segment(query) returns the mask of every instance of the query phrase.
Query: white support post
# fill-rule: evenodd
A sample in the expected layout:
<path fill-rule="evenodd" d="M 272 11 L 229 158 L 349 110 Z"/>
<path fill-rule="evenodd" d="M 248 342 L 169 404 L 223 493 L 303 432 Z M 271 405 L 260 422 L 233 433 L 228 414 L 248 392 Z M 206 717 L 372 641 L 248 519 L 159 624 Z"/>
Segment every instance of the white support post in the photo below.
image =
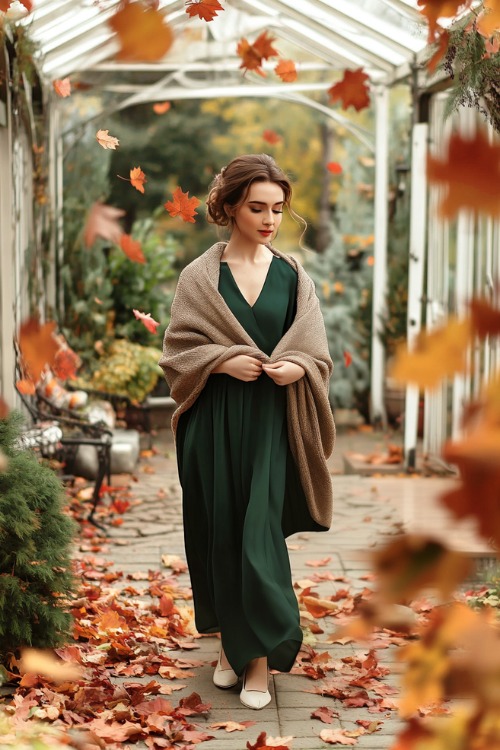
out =
<path fill-rule="evenodd" d="M 412 141 L 411 170 L 409 261 L 407 335 L 408 348 L 412 349 L 422 324 L 422 304 L 424 281 L 427 209 L 426 164 L 428 129 L 427 123 L 414 124 Z M 418 425 L 419 391 L 417 386 L 408 386 L 406 392 L 404 430 L 404 445 L 405 463 L 407 468 L 415 468 Z"/>
<path fill-rule="evenodd" d="M 381 319 L 386 310 L 387 264 L 388 183 L 388 148 L 389 127 L 388 88 L 380 85 L 375 91 L 376 115 L 375 164 L 375 180 L 374 265 L 372 317 L 371 366 L 371 423 L 381 422 L 385 428 L 387 422 L 384 399 L 385 349 L 380 339 Z"/>

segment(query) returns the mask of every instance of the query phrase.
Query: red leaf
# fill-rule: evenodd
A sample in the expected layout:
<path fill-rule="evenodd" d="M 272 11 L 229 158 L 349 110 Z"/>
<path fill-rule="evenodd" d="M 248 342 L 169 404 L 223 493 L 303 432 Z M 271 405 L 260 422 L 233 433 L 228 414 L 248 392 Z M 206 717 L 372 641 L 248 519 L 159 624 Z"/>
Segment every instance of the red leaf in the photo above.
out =
<path fill-rule="evenodd" d="M 346 368 L 350 366 L 352 363 L 352 356 L 348 351 L 344 351 L 343 353 L 344 359 L 344 363 Z"/>
<path fill-rule="evenodd" d="M 52 321 L 41 325 L 36 318 L 31 318 L 21 325 L 19 336 L 19 345 L 22 357 L 30 376 L 35 383 L 39 380 L 42 372 L 46 366 L 52 367 L 59 348 L 59 346 L 54 336 L 54 332 L 56 327 L 56 323 Z"/>
<path fill-rule="evenodd" d="M 279 53 L 274 49 L 272 45 L 275 40 L 274 37 L 268 36 L 268 32 L 264 30 L 257 38 L 253 44 L 249 43 L 245 38 L 241 39 L 237 47 L 237 53 L 242 59 L 240 66 L 243 70 L 253 70 L 260 75 L 265 77 L 265 73 L 261 68 L 263 60 L 275 56 L 279 56 Z"/>
<path fill-rule="evenodd" d="M 281 78 L 283 82 L 294 82 L 297 78 L 297 72 L 295 62 L 291 60 L 280 60 L 276 66 L 274 70 L 277 75 Z"/>
<path fill-rule="evenodd" d="M 262 138 L 267 142 L 272 145 L 279 143 L 283 139 L 280 135 L 273 130 L 269 129 L 265 129 L 262 134 Z"/>
<path fill-rule="evenodd" d="M 135 309 L 132 310 L 136 318 L 141 321 L 144 325 L 151 333 L 155 334 L 157 331 L 157 326 L 161 324 L 152 318 L 150 313 L 146 314 Z"/>
<path fill-rule="evenodd" d="M 171 703 L 165 699 L 159 697 L 152 700 L 144 701 L 135 706 L 134 711 L 141 716 L 152 715 L 150 714 L 170 715 L 173 711 L 173 707 Z"/>
<path fill-rule="evenodd" d="M 142 251 L 142 247 L 140 242 L 133 240 L 131 236 L 126 234 L 122 234 L 120 241 L 120 246 L 124 253 L 133 261 L 139 263 L 145 263 L 146 259 Z"/>
<path fill-rule="evenodd" d="M 369 106 L 370 102 L 369 89 L 366 82 L 369 80 L 369 76 L 360 68 L 353 71 L 345 70 L 343 78 L 341 81 L 333 85 L 328 91 L 331 103 L 341 100 L 343 109 L 352 106 L 357 112 Z"/>
<path fill-rule="evenodd" d="M 342 174 L 343 170 L 342 166 L 339 163 L 335 162 L 328 162 L 326 166 L 328 171 L 329 171 L 333 174 L 339 175 Z"/>
<path fill-rule="evenodd" d="M 165 202 L 164 206 L 172 217 L 180 216 L 182 220 L 186 222 L 195 223 L 195 211 L 198 205 L 200 205 L 200 200 L 195 197 L 188 198 L 189 191 L 183 192 L 181 188 L 177 187 L 173 192 L 173 200 Z"/>
<path fill-rule="evenodd" d="M 320 720 L 324 723 L 329 724 L 333 722 L 333 719 L 339 717 L 339 713 L 330 708 L 324 706 L 317 709 L 311 713 L 311 718 L 316 718 Z"/>
<path fill-rule="evenodd" d="M 153 110 L 156 114 L 160 115 L 166 113 L 171 107 L 171 103 L 167 101 L 161 103 L 157 103 L 153 105 Z"/>
<path fill-rule="evenodd" d="M 53 87 L 57 94 L 62 98 L 67 97 L 71 94 L 71 83 L 69 77 L 64 78 L 66 79 L 58 79 L 53 81 Z"/>
<path fill-rule="evenodd" d="M 53 371 L 57 378 L 62 380 L 73 379 L 76 377 L 76 372 L 80 364 L 80 359 L 76 353 L 69 347 L 63 347 L 57 352 L 53 367 Z"/>
<path fill-rule="evenodd" d="M 203 704 L 200 695 L 195 692 L 186 697 L 180 699 L 179 704 L 179 708 L 175 711 L 184 715 L 201 714 L 206 713 L 211 709 L 211 704 Z"/>
<path fill-rule="evenodd" d="M 208 22 L 213 20 L 217 13 L 224 10 L 224 9 L 217 0 L 187 0 L 186 5 L 186 13 L 191 17 L 198 16 L 199 18 Z"/>

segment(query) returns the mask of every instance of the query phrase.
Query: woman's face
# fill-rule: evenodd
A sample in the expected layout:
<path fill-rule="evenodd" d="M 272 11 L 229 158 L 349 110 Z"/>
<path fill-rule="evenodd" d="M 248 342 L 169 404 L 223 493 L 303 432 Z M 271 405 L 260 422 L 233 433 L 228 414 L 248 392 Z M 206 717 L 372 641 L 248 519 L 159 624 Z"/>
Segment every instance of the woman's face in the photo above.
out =
<path fill-rule="evenodd" d="M 284 200 L 283 190 L 277 183 L 267 182 L 254 182 L 250 187 L 243 203 L 233 212 L 234 227 L 233 232 L 237 231 L 241 237 L 251 243 L 264 244 L 272 240 L 281 224 Z"/>

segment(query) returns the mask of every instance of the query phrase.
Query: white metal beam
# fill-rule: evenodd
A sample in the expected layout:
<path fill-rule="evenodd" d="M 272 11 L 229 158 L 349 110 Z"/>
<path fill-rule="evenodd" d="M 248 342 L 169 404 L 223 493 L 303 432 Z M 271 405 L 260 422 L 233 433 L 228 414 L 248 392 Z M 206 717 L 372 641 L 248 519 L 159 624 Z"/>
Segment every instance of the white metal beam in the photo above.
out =
<path fill-rule="evenodd" d="M 381 322 L 386 310 L 387 276 L 387 232 L 388 210 L 388 168 L 389 146 L 389 100 L 387 86 L 377 86 L 375 92 L 376 131 L 375 162 L 375 188 L 374 265 L 372 305 L 371 377 L 371 423 L 382 423 L 385 427 L 387 420 L 384 399 L 385 356 L 385 349 L 380 338 Z"/>
<path fill-rule="evenodd" d="M 407 315 L 407 345 L 412 350 L 422 325 L 424 279 L 427 215 L 427 194 L 426 163 L 428 128 L 427 123 L 419 123 L 413 126 L 411 161 L 410 221 L 409 254 L 408 302 Z M 418 431 L 419 389 L 415 386 L 408 386 L 406 391 L 404 429 L 404 448 L 406 468 L 415 468 Z"/>

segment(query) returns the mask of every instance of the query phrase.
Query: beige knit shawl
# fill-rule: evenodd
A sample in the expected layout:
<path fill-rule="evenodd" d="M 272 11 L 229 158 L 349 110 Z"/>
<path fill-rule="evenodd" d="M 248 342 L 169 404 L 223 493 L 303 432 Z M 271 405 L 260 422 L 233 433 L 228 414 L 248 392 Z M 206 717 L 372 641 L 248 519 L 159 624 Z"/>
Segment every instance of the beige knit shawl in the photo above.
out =
<path fill-rule="evenodd" d="M 218 290 L 221 257 L 226 243 L 218 242 L 187 266 L 180 274 L 171 310 L 171 320 L 164 337 L 163 354 L 159 362 L 177 406 L 172 418 L 172 429 L 175 438 L 179 418 L 197 399 L 213 369 L 226 360 L 241 354 L 253 356 L 264 362 L 274 363 L 282 359 L 304 367 L 305 377 L 287 386 L 287 418 L 289 445 L 298 468 L 310 515 L 321 527 L 330 528 L 333 501 L 331 478 L 325 460 L 331 455 L 335 440 L 335 426 L 328 398 L 328 385 L 333 366 L 329 353 L 324 323 L 313 281 L 295 259 L 269 246 L 272 253 L 289 263 L 298 273 L 296 318 L 269 357 L 260 350 L 230 310 Z"/>

